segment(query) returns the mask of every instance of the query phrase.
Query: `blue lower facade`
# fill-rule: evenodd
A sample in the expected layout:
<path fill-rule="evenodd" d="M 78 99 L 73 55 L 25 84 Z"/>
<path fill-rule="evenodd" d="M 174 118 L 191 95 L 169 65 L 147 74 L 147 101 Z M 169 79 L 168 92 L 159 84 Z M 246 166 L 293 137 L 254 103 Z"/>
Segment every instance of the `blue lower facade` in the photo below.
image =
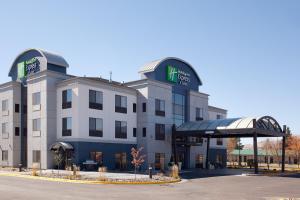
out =
<path fill-rule="evenodd" d="M 110 170 L 118 170 L 119 167 L 117 162 L 116 155 L 121 153 L 126 156 L 126 166 L 123 166 L 123 170 L 132 168 L 131 159 L 132 161 L 131 155 L 131 151 L 132 147 L 136 148 L 137 144 L 130 144 L 110 143 L 88 142 L 77 142 L 71 141 L 73 142 L 65 141 L 70 144 L 74 147 L 74 152 L 72 161 L 77 165 L 84 167 L 83 164 L 86 160 L 92 160 L 91 156 L 91 152 L 101 152 L 102 154 L 102 165 L 106 167 Z"/>
<path fill-rule="evenodd" d="M 227 164 L 227 150 L 225 149 L 210 148 L 209 151 L 209 163 L 218 167 L 225 168 Z"/>

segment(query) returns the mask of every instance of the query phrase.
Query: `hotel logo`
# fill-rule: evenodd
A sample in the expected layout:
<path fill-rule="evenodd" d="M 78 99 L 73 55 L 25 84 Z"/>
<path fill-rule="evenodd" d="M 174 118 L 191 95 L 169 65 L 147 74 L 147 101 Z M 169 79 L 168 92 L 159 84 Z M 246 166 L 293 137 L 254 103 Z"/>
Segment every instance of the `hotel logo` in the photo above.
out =
<path fill-rule="evenodd" d="M 171 82 L 177 83 L 178 81 L 178 69 L 169 65 L 168 67 L 167 65 L 167 80 Z"/>

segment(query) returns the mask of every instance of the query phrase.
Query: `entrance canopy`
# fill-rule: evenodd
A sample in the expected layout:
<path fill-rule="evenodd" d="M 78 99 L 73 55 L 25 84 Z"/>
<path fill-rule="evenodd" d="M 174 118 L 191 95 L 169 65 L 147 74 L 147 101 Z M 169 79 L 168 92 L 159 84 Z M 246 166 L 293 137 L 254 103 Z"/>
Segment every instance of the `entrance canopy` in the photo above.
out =
<path fill-rule="evenodd" d="M 244 118 L 218 119 L 219 120 L 208 120 L 192 122 L 187 122 L 176 128 L 175 133 L 176 136 L 181 136 L 204 137 L 216 138 L 237 137 L 253 137 L 255 133 L 259 137 L 281 137 L 286 136 L 284 132 L 277 121 L 273 118 L 269 116 L 263 116 L 265 117 L 253 118 L 250 117 Z"/>
<path fill-rule="evenodd" d="M 50 148 L 50 151 L 56 151 L 60 149 L 60 148 L 64 150 L 65 151 L 73 151 L 74 149 L 72 145 L 68 143 L 62 142 L 57 142 L 53 144 L 52 144 Z"/>

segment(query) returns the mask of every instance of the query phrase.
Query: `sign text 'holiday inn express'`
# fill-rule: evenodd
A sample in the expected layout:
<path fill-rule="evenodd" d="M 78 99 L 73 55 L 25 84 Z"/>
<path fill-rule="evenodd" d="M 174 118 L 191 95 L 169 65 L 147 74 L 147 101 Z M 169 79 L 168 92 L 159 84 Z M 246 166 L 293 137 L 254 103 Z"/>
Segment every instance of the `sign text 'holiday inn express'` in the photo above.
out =
<path fill-rule="evenodd" d="M 23 78 L 32 73 L 38 72 L 40 70 L 39 61 L 35 56 L 34 58 L 32 58 L 28 60 L 18 63 L 17 68 L 18 66 L 18 79 Z"/>
<path fill-rule="evenodd" d="M 174 82 L 172 83 L 177 83 L 181 85 L 187 86 L 190 81 L 190 74 L 181 70 L 174 66 L 168 65 L 166 69 L 167 69 L 167 81 Z"/>

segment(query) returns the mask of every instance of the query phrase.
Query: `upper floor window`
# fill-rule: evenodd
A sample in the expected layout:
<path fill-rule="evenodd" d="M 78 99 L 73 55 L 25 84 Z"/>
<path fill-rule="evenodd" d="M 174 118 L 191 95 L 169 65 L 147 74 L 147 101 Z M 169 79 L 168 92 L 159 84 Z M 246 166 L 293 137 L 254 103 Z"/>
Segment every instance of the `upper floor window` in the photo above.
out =
<path fill-rule="evenodd" d="M 72 118 L 70 117 L 65 117 L 67 118 L 63 118 L 62 121 L 62 136 L 71 136 L 72 134 Z"/>
<path fill-rule="evenodd" d="M 143 134 L 143 137 L 146 137 L 147 131 L 146 127 L 143 127 L 142 131 L 143 130 L 142 132 Z"/>
<path fill-rule="evenodd" d="M 2 111 L 8 111 L 8 100 L 6 99 L 7 100 L 2 100 Z"/>
<path fill-rule="evenodd" d="M 8 123 L 2 123 L 2 133 L 8 133 Z"/>
<path fill-rule="evenodd" d="M 123 121 L 115 121 L 115 138 L 119 138 L 126 139 L 127 137 L 127 122 Z"/>
<path fill-rule="evenodd" d="M 91 90 L 89 90 L 89 108 L 93 109 L 102 110 L 103 108 L 103 93 L 99 91 Z"/>
<path fill-rule="evenodd" d="M 155 139 L 158 140 L 165 140 L 165 125 L 163 124 L 155 124 Z"/>
<path fill-rule="evenodd" d="M 135 128 L 133 128 L 133 137 L 137 137 L 136 136 L 137 129 Z"/>
<path fill-rule="evenodd" d="M 41 103 L 41 101 L 40 92 L 35 92 L 37 93 L 33 93 L 32 96 L 32 105 L 40 105 Z"/>
<path fill-rule="evenodd" d="M 136 113 L 136 103 L 133 103 L 133 112 Z"/>
<path fill-rule="evenodd" d="M 19 127 L 15 127 L 15 136 L 20 136 L 20 128 Z"/>
<path fill-rule="evenodd" d="M 156 99 L 155 100 L 155 114 L 159 116 L 165 116 L 165 102 L 164 100 Z"/>
<path fill-rule="evenodd" d="M 15 113 L 19 113 L 20 111 L 20 105 L 19 104 L 15 104 Z"/>
<path fill-rule="evenodd" d="M 99 118 L 89 118 L 89 136 L 94 137 L 103 137 L 103 120 Z"/>
<path fill-rule="evenodd" d="M 196 121 L 202 121 L 204 117 L 203 116 L 203 108 L 198 108 L 197 106 L 196 111 Z"/>
<path fill-rule="evenodd" d="M 145 112 L 146 112 L 146 103 L 143 103 L 142 106 L 142 111 Z"/>
<path fill-rule="evenodd" d="M 37 119 L 33 119 L 33 131 L 40 131 L 41 129 L 41 119 L 39 118 Z"/>
<path fill-rule="evenodd" d="M 127 113 L 127 97 L 125 96 L 115 95 L 115 112 L 123 113 Z"/>
<path fill-rule="evenodd" d="M 222 115 L 218 114 L 217 115 L 217 119 L 222 119 Z"/>
<path fill-rule="evenodd" d="M 67 90 L 62 91 L 62 107 L 63 109 L 67 109 L 72 107 L 72 91 L 71 89 L 67 89 Z"/>
<path fill-rule="evenodd" d="M 223 144 L 223 139 L 221 138 L 217 138 L 217 142 L 215 143 L 219 146 L 222 146 Z"/>

